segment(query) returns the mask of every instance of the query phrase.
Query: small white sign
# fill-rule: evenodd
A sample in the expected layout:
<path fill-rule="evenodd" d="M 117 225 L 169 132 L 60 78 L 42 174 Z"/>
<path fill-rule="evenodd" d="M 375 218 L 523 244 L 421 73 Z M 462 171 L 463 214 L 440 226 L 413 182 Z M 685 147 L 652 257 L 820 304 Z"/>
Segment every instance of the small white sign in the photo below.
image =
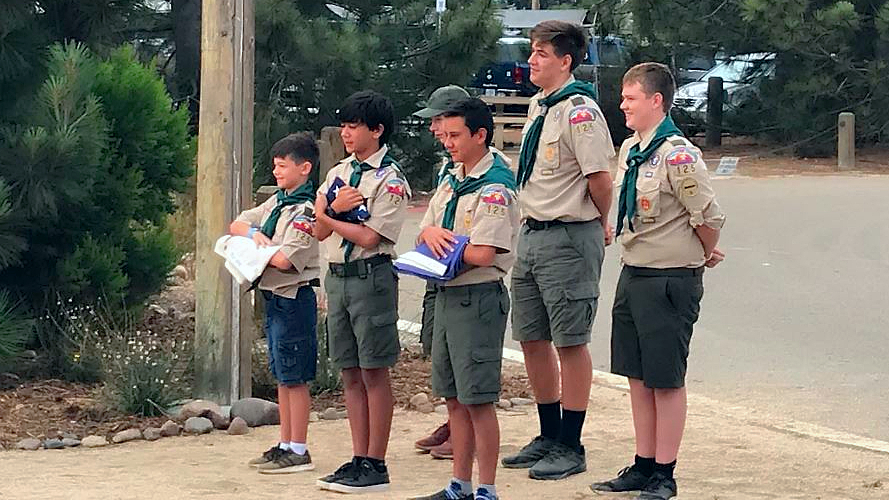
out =
<path fill-rule="evenodd" d="M 436 0 L 436 10 L 438 13 L 442 13 L 446 11 L 446 0 Z"/>
<path fill-rule="evenodd" d="M 716 170 L 716 175 L 733 175 L 735 172 L 740 157 L 721 157 L 720 162 Z"/>

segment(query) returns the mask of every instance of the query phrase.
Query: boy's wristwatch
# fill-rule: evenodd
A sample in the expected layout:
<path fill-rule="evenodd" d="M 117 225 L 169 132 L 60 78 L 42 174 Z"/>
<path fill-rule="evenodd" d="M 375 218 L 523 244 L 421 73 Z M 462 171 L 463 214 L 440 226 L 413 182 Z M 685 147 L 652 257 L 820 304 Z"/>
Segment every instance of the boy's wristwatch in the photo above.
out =
<path fill-rule="evenodd" d="M 332 207 L 328 205 L 325 210 L 325 214 L 330 217 L 332 218 L 336 218 L 339 214 L 339 213 L 335 211 Z"/>

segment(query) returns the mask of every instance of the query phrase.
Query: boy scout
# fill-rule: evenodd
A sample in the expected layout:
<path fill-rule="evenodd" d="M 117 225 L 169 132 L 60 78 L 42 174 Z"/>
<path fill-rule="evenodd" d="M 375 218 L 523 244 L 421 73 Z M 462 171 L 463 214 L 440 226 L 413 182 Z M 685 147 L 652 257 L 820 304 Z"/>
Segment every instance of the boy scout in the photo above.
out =
<path fill-rule="evenodd" d="M 316 296 L 312 286 L 319 286 L 318 244 L 313 235 L 315 223 L 314 210 L 315 191 L 309 176 L 313 168 L 317 168 L 319 153 L 316 142 L 310 133 L 291 134 L 280 140 L 272 147 L 273 173 L 279 188 L 278 193 L 259 206 L 241 213 L 230 226 L 230 234 L 251 237 L 258 246 L 282 245 L 262 274 L 258 287 L 266 301 L 266 317 L 265 328 L 268 346 L 270 368 L 277 381 L 280 419 L 280 442 L 258 457 L 247 462 L 261 473 L 274 474 L 295 472 L 315 469 L 306 445 L 311 398 L 307 384 L 315 379 L 317 351 L 316 324 Z"/>
<path fill-rule="evenodd" d="M 447 400 L 453 450 L 453 477 L 445 489 L 421 499 L 476 499 L 493 500 L 497 498 L 494 484 L 499 446 L 499 427 L 493 403 L 499 400 L 501 361 L 509 298 L 502 279 L 514 261 L 513 251 L 520 215 L 515 202 L 514 176 L 500 156 L 489 150 L 493 128 L 493 119 L 487 105 L 478 99 L 465 99 L 444 112 L 441 128 L 445 135 L 445 144 L 455 163 L 439 186 L 422 221 L 419 239 L 427 244 L 434 253 L 441 255 L 452 248 L 454 234 L 470 237 L 462 257 L 469 269 L 437 289 L 434 317 L 448 319 L 434 323 L 432 382 L 434 392 Z M 471 483 L 474 455 L 478 459 L 480 484 L 473 497 Z"/>
<path fill-rule="evenodd" d="M 388 369 L 395 364 L 400 348 L 397 333 L 397 280 L 391 259 L 404 219 L 410 189 L 397 164 L 389 154 L 386 144 L 392 133 L 395 122 L 392 104 L 387 98 L 375 92 L 363 91 L 351 95 L 340 108 L 341 136 L 349 156 L 333 167 L 319 190 L 316 205 L 318 239 L 324 242 L 330 264 L 324 285 L 328 296 L 328 338 L 332 363 L 341 370 L 352 438 L 353 459 L 318 482 L 321 488 L 346 493 L 383 491 L 389 488 L 389 478 L 385 461 L 394 403 Z M 345 222 L 336 218 L 361 205 L 365 205 L 371 217 L 362 223 Z M 326 194 L 336 177 L 346 182 L 328 207 Z"/>
<path fill-rule="evenodd" d="M 527 372 L 536 399 L 540 423 L 540 434 L 516 454 L 502 459 L 503 466 L 511 468 L 529 468 L 529 476 L 535 479 L 560 479 L 586 470 L 585 454 L 580 438 L 591 386 L 592 364 L 587 348 L 597 304 L 598 284 L 605 246 L 610 242 L 610 232 L 604 229 L 611 202 L 613 188 L 608 166 L 614 151 L 604 118 L 594 99 L 595 90 L 588 84 L 575 81 L 571 72 L 582 60 L 587 41 L 578 25 L 559 21 L 544 21 L 531 30 L 530 79 L 542 89 L 532 100 L 524 130 L 517 180 L 524 224 L 520 231 L 516 263 L 512 272 L 513 338 L 521 342 Z M 561 373 L 556 360 L 556 351 L 561 365 Z"/>
<path fill-rule="evenodd" d="M 423 108 L 412 114 L 417 117 L 430 119 L 429 130 L 444 146 L 445 138 L 441 128 L 441 123 L 444 119 L 443 114 L 450 106 L 461 100 L 469 97 L 468 91 L 456 85 L 448 85 L 437 89 L 431 94 L 427 102 L 423 103 Z M 452 458 L 453 452 L 450 441 L 450 433 L 449 422 L 445 422 L 430 434 L 416 441 L 415 446 L 424 452 L 428 452 L 435 458 Z M 422 314 L 420 339 L 424 354 L 431 354 L 436 286 L 430 282 L 426 287 L 422 305 Z M 436 176 L 436 187 L 443 177 L 452 161 L 449 155 L 446 155 Z"/>
<path fill-rule="evenodd" d="M 621 185 L 617 233 L 621 236 L 623 268 L 618 283 L 612 313 L 612 373 L 628 376 L 636 437 L 635 463 L 621 471 L 615 479 L 590 485 L 595 492 L 641 492 L 638 498 L 648 500 L 672 499 L 677 493 L 673 472 L 685 423 L 687 404 L 684 384 L 690 340 L 703 292 L 702 278 L 704 267 L 715 267 L 725 256 L 715 247 L 725 218 L 716 202 L 701 152 L 683 137 L 669 116 L 675 85 L 670 69 L 658 63 L 643 63 L 630 69 L 623 78 L 621 110 L 625 113 L 627 127 L 635 132 L 621 147 L 618 165 Z"/>

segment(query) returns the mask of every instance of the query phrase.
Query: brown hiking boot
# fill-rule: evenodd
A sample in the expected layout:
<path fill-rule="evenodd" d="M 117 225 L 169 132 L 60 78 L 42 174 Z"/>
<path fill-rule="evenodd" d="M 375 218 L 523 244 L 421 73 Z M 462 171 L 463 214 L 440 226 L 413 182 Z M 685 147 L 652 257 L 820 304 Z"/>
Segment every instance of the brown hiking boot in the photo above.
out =
<path fill-rule="evenodd" d="M 416 448 L 425 452 L 430 452 L 432 448 L 439 446 L 448 441 L 450 435 L 449 422 L 445 422 L 429 435 L 415 442 Z"/>
<path fill-rule="evenodd" d="M 438 446 L 431 449 L 430 452 L 431 456 L 436 459 L 446 459 L 453 460 L 453 450 L 452 445 L 449 439 Z"/>

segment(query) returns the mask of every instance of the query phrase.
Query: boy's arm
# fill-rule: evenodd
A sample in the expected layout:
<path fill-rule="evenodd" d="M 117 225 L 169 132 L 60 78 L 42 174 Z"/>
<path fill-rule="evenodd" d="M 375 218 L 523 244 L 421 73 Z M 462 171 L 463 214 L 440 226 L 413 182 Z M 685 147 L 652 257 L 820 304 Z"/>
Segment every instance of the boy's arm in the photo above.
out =
<path fill-rule="evenodd" d="M 470 242 L 464 251 L 463 260 L 468 264 L 483 267 L 493 266 L 496 253 L 504 253 L 512 251 L 514 237 L 519 218 L 519 212 L 515 194 L 504 186 L 499 184 L 487 186 L 483 189 L 473 218 L 470 233 Z"/>
<path fill-rule="evenodd" d="M 463 257 L 463 261 L 468 264 L 480 267 L 485 267 L 492 266 L 497 252 L 497 248 L 486 245 L 482 245 L 468 244 L 464 250 Z"/>
<path fill-rule="evenodd" d="M 381 236 L 374 230 L 361 224 L 355 224 L 336 220 L 328 216 L 322 211 L 316 213 L 317 219 L 316 225 L 317 237 L 321 241 L 329 237 L 332 232 L 335 232 L 346 240 L 350 241 L 359 246 L 370 249 L 376 247 L 381 242 Z M 320 226 L 321 230 L 317 230 Z"/>
<path fill-rule="evenodd" d="M 316 198 L 315 207 L 316 220 L 315 233 L 315 238 L 322 242 L 325 240 L 332 234 L 333 230 L 331 226 L 325 222 L 331 218 L 324 215 L 327 207 L 327 198 L 323 193 L 319 193 Z"/>

